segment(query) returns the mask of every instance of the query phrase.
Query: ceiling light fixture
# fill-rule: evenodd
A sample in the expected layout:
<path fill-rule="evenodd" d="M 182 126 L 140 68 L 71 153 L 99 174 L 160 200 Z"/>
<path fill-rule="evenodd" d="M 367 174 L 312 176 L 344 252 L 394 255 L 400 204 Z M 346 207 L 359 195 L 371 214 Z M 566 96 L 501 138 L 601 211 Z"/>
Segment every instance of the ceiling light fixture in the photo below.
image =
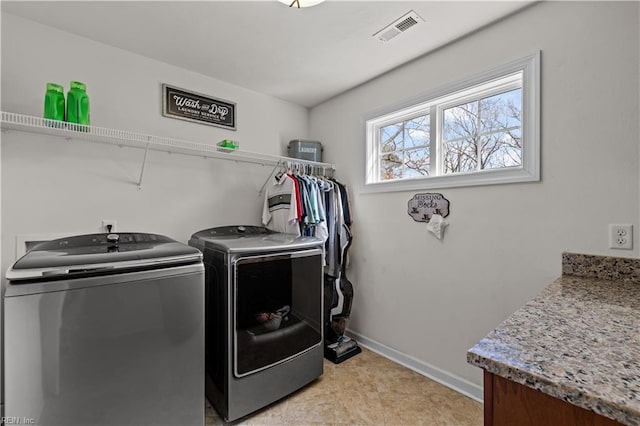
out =
<path fill-rule="evenodd" d="M 319 4 L 323 2 L 325 0 L 277 0 L 282 3 L 290 6 L 288 7 L 294 7 L 301 8 L 314 6 Z"/>

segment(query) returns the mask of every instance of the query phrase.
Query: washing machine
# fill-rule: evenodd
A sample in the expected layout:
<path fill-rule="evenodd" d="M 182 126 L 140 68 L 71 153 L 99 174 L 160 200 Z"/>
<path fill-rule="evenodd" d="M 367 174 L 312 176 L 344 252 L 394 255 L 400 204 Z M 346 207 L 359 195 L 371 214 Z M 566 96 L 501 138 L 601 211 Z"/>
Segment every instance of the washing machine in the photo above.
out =
<path fill-rule="evenodd" d="M 204 271 L 201 254 L 198 250 L 164 236 L 144 233 L 82 235 L 41 243 L 15 262 L 6 273 L 7 284 L 4 296 L 4 387 L 6 424 L 75 425 L 204 425 Z"/>
<path fill-rule="evenodd" d="M 322 240 L 314 237 L 301 237 L 273 232 L 265 228 L 256 226 L 227 226 L 203 230 L 194 234 L 188 243 L 203 252 L 205 268 L 206 332 L 206 395 L 225 421 L 234 421 L 289 395 L 323 374 L 323 279 Z"/>

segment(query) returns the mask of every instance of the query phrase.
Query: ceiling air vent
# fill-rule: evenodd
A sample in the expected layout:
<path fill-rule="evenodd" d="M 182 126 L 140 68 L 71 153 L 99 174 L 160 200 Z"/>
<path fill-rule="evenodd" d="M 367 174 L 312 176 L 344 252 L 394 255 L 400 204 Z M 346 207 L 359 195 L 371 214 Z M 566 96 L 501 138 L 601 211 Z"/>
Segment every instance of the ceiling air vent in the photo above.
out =
<path fill-rule="evenodd" d="M 384 42 L 388 41 L 393 38 L 412 27 L 419 23 L 424 21 L 415 11 L 411 10 L 411 11 L 407 13 L 389 25 L 379 31 L 372 36 Z"/>

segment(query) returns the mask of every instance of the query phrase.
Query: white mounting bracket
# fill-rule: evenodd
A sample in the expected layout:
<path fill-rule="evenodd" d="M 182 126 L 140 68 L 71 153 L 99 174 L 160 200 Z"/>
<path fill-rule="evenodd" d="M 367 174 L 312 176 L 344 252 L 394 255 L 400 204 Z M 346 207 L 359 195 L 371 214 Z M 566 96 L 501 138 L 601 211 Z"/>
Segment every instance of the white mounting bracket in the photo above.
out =
<path fill-rule="evenodd" d="M 150 143 L 147 143 L 141 168 L 139 180 L 137 185 L 138 190 L 142 190 L 141 186 L 143 178 L 147 157 L 149 151 Z"/>

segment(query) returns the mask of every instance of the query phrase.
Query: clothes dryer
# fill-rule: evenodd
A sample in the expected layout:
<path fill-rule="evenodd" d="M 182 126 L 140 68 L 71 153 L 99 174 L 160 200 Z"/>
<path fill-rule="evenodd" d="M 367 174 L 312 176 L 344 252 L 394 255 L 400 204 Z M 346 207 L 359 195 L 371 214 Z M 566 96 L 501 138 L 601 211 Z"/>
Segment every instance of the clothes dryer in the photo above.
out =
<path fill-rule="evenodd" d="M 263 227 L 249 226 L 229 226 L 204 230 L 194 234 L 188 243 L 204 252 L 206 290 L 206 394 L 218 412 L 228 421 L 234 421 L 286 396 L 322 375 L 323 371 L 323 279 L 322 240 L 314 237 L 301 237 L 273 232 Z"/>

